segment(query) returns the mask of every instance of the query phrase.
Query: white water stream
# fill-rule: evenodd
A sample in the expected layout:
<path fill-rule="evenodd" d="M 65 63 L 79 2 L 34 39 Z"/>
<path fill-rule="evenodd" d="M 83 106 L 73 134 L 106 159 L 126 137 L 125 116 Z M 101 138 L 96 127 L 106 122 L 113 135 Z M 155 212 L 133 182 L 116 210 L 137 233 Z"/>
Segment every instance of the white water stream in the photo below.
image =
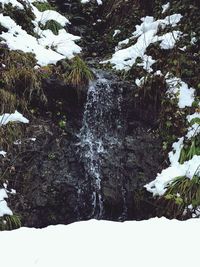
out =
<path fill-rule="evenodd" d="M 93 192 L 93 217 L 102 218 L 104 211 L 104 201 L 102 193 L 102 170 L 103 158 L 107 152 L 118 144 L 118 135 L 116 129 L 120 128 L 120 122 L 116 118 L 120 110 L 120 98 L 116 98 L 115 92 L 111 85 L 109 80 L 105 79 L 101 73 L 97 73 L 97 78 L 90 83 L 87 94 L 87 98 L 83 118 L 82 127 L 79 134 L 81 148 L 84 165 L 87 175 L 91 181 L 92 188 Z M 116 110 L 116 104 L 117 106 L 117 113 Z"/>

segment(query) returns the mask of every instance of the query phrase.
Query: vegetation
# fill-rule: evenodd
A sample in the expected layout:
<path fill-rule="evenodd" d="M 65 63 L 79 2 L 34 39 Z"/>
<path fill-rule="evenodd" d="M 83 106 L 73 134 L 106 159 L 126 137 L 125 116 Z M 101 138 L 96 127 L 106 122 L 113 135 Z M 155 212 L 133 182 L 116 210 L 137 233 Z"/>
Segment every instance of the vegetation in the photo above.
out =
<path fill-rule="evenodd" d="M 24 128 L 22 124 L 15 123 L 13 122 L 9 122 L 9 123 L 5 125 L 1 125 L 0 128 L 0 145 L 1 149 L 3 149 L 8 152 L 13 145 L 13 143 L 17 141 L 17 140 L 21 140 L 22 136 L 23 136 Z"/>
<path fill-rule="evenodd" d="M 185 161 L 187 161 L 193 158 L 194 155 L 200 155 L 200 135 L 196 135 L 198 136 L 192 138 L 192 139 L 186 141 L 183 148 L 182 148 L 179 161 L 182 165 Z"/>
<path fill-rule="evenodd" d="M 39 1 L 35 1 L 34 3 L 33 1 L 33 5 L 41 12 L 48 10 L 55 10 L 55 7 L 51 4 L 48 2 Z"/>
<path fill-rule="evenodd" d="M 45 30 L 49 29 L 50 30 L 56 35 L 60 34 L 59 33 L 59 30 L 63 28 L 64 27 L 57 22 L 58 21 L 52 20 L 48 20 L 45 25 L 44 27 L 40 26 L 41 30 L 43 28 Z"/>
<path fill-rule="evenodd" d="M 35 18 L 35 16 L 29 3 L 26 1 L 23 1 L 19 2 L 23 5 L 23 9 L 19 9 L 19 8 L 15 7 L 10 3 L 8 4 L 4 4 L 4 8 L 3 9 L 1 2 L 0 5 L 0 14 L 2 13 L 3 15 L 11 17 L 17 24 L 21 25 L 22 29 L 26 30 L 27 32 L 28 33 L 34 35 L 34 26 L 32 22 Z"/>
<path fill-rule="evenodd" d="M 41 102 L 46 103 L 47 100 L 42 88 L 42 81 L 47 73 L 47 68 L 44 72 L 43 68 L 35 69 L 36 61 L 34 55 L 30 53 L 24 53 L 20 51 L 8 51 L 8 48 L 1 47 L 0 52 L 0 63 L 5 66 L 0 74 L 0 83 L 1 89 L 0 93 L 2 97 L 3 101 L 1 103 L 1 110 L 12 110 L 15 108 L 19 107 L 24 110 L 27 110 L 27 106 L 35 99 L 37 99 Z M 50 72 L 50 67 L 48 71 Z"/>
<path fill-rule="evenodd" d="M 89 81 L 93 79 L 94 77 L 93 73 L 83 60 L 78 56 L 75 56 L 69 63 L 67 72 L 64 73 L 63 76 L 65 83 L 74 87 L 76 90 L 78 97 L 79 99 L 80 97 L 81 91 L 88 85 Z"/>
<path fill-rule="evenodd" d="M 189 179 L 189 178 L 185 176 L 177 177 L 168 188 L 168 189 L 165 194 L 164 197 L 166 201 L 166 206 L 165 210 L 166 214 L 167 215 L 174 218 L 181 218 L 187 216 L 191 217 L 191 215 L 197 211 L 200 205 L 200 177 L 199 175 L 200 167 L 199 165 L 199 170 L 197 170 L 195 175 L 194 175 L 192 179 Z"/>
<path fill-rule="evenodd" d="M 16 215 L 6 215 L 2 217 L 0 217 L 0 231 L 7 230 L 11 230 L 16 229 L 21 227 L 21 220 L 20 216 Z"/>
<path fill-rule="evenodd" d="M 7 113 L 12 113 L 16 110 L 17 102 L 16 95 L 4 89 L 0 89 L 0 100 L 1 98 L 0 107 L 0 114 Z"/>
<path fill-rule="evenodd" d="M 91 71 L 84 61 L 78 56 L 76 56 L 71 60 L 71 64 L 70 68 L 71 68 L 69 75 L 67 75 L 66 80 L 66 82 L 74 86 L 75 87 L 79 87 L 87 85 L 89 82 L 89 81 L 93 79 L 93 75 Z"/>

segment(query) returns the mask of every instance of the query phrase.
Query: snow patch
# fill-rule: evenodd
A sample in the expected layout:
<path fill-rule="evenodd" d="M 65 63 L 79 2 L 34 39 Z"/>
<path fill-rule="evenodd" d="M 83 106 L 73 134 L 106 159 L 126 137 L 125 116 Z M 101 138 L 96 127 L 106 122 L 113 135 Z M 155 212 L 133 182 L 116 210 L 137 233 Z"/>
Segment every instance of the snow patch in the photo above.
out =
<path fill-rule="evenodd" d="M 6 113 L 2 115 L 0 115 L 0 126 L 3 125 L 5 125 L 9 123 L 10 122 L 16 122 L 29 123 L 29 120 L 25 118 L 22 114 L 17 111 L 14 111 L 16 112 L 9 114 L 11 113 Z"/>
<path fill-rule="evenodd" d="M 177 41 L 180 37 L 182 33 L 179 31 L 175 31 L 158 36 L 157 35 L 160 26 L 163 29 L 168 25 L 175 27 L 180 21 L 183 15 L 179 14 L 172 14 L 174 15 L 168 16 L 164 19 L 160 20 L 155 20 L 152 16 L 147 16 L 141 19 L 142 23 L 136 26 L 136 30 L 133 32 L 132 37 L 120 42 L 119 43 L 115 50 L 115 53 L 113 54 L 111 59 L 101 62 L 102 63 L 107 63 L 109 62 L 114 65 L 114 68 L 118 70 L 129 70 L 134 63 L 135 63 L 137 58 L 141 58 L 144 63 L 143 65 L 145 66 L 147 65 L 146 60 L 150 58 L 145 54 L 147 49 L 149 45 L 157 42 L 161 42 L 160 44 L 161 48 L 166 49 L 172 49 Z M 136 43 L 124 49 L 119 48 L 124 44 L 128 44 L 130 40 L 135 40 L 136 38 Z M 150 66 L 146 69 L 149 71 Z M 153 61 L 153 59 L 150 60 Z"/>
<path fill-rule="evenodd" d="M 34 30 L 38 37 L 38 38 L 27 33 L 21 26 L 16 24 L 14 20 L 7 16 L 0 14 L 0 24 L 8 30 L 7 32 L 2 32 L 0 36 L 3 40 L 2 43 L 6 43 L 11 50 L 20 50 L 24 52 L 30 52 L 35 54 L 39 65 L 44 66 L 50 64 L 56 64 L 56 62 L 67 57 L 67 58 L 71 59 L 74 55 L 80 53 L 82 49 L 74 42 L 80 39 L 80 37 L 67 33 L 65 29 L 59 30 L 58 35 L 53 34 L 52 30 L 42 30 L 39 25 L 45 25 L 47 21 L 52 20 L 57 22 L 64 27 L 65 25 L 70 23 L 68 19 L 57 12 L 53 10 L 48 10 L 41 12 L 31 3 L 35 1 L 28 1 L 36 17 L 34 21 L 32 21 L 35 26 Z M 18 2 L 9 0 L 9 2 L 15 6 Z M 5 3 L 5 0 L 0 0 Z"/>
<path fill-rule="evenodd" d="M 11 215 L 13 214 L 11 210 L 8 206 L 6 201 L 5 200 L 7 197 L 8 199 L 8 196 L 5 189 L 0 189 L 0 217 L 4 216 L 5 215 Z"/>
<path fill-rule="evenodd" d="M 167 78 L 166 81 L 168 85 L 169 89 L 168 88 L 167 94 L 173 94 L 173 95 L 178 97 L 178 104 L 179 108 L 191 107 L 194 100 L 195 89 L 193 88 L 191 88 L 184 82 L 179 78 L 175 77 L 171 78 Z"/>

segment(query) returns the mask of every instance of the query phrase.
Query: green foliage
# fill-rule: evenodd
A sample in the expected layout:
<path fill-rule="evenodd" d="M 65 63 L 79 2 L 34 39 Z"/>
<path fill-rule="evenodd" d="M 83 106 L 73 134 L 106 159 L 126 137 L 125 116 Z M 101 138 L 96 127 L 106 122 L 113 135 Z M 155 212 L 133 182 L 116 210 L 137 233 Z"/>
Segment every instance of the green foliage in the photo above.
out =
<path fill-rule="evenodd" d="M 51 152 L 53 153 L 49 153 L 48 156 L 49 161 L 50 160 L 52 160 L 56 159 L 56 157 L 55 153 Z"/>
<path fill-rule="evenodd" d="M 194 212 L 196 208 L 197 209 L 200 204 L 200 177 L 197 170 L 197 173 L 193 176 L 192 180 L 185 176 L 178 177 L 169 185 L 167 190 L 164 196 L 164 199 L 168 202 L 164 203 L 167 205 L 166 206 L 165 212 L 173 217 L 177 217 L 180 218 L 184 216 L 184 211 L 190 212 L 190 210 L 188 210 L 188 206 L 192 205 Z"/>
<path fill-rule="evenodd" d="M 63 28 L 62 25 L 60 25 L 57 21 L 53 20 L 49 20 L 49 22 L 48 20 L 43 28 L 42 26 L 40 27 L 44 29 L 44 30 L 48 29 L 52 31 L 55 35 L 58 35 L 59 34 L 59 30 Z"/>
<path fill-rule="evenodd" d="M 7 230 L 11 230 L 16 229 L 21 227 L 21 220 L 20 216 L 16 215 L 6 215 L 2 217 L 0 217 L 0 231 Z"/>
<path fill-rule="evenodd" d="M 193 158 L 194 155 L 200 155 L 200 135 L 198 135 L 194 137 L 190 140 L 187 140 L 182 149 L 180 155 L 179 161 L 182 165 L 185 161 L 187 161 Z"/>
<path fill-rule="evenodd" d="M 86 64 L 79 56 L 75 56 L 71 61 L 71 69 L 69 74 L 67 74 L 67 77 L 65 77 L 67 83 L 71 84 L 72 85 L 77 88 L 79 88 L 88 84 L 90 80 L 94 79 L 93 78 L 93 74 L 92 72 Z"/>
<path fill-rule="evenodd" d="M 196 124 L 200 125 L 200 118 L 196 117 L 197 118 L 193 118 L 190 122 L 190 124 L 191 126 L 196 123 Z"/>
<path fill-rule="evenodd" d="M 37 1 L 32 4 L 41 12 L 48 10 L 55 10 L 55 7 L 53 6 L 48 2 L 43 2 Z"/>
<path fill-rule="evenodd" d="M 64 120 L 60 120 L 58 124 L 60 125 L 58 126 L 62 129 L 65 129 L 66 125 L 66 120 L 62 119 Z"/>

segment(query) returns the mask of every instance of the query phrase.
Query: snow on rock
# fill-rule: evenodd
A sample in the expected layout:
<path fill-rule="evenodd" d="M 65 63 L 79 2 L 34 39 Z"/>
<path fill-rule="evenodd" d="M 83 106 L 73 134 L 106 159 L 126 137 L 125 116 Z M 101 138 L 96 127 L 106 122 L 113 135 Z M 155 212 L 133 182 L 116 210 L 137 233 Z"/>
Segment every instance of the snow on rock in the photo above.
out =
<path fill-rule="evenodd" d="M 29 123 L 29 120 L 25 118 L 22 114 L 17 111 L 14 111 L 16 112 L 9 114 L 11 113 L 5 113 L 2 115 L 0 115 L 0 126 L 3 125 L 5 125 L 10 122 L 16 122 Z"/>
<path fill-rule="evenodd" d="M 169 2 L 163 5 L 162 6 L 162 14 L 166 12 L 170 7 L 170 3 Z"/>
<path fill-rule="evenodd" d="M 191 107 L 194 100 L 195 89 L 193 88 L 191 88 L 184 82 L 179 78 L 175 77 L 171 78 L 167 78 L 166 81 L 168 85 L 169 89 L 168 89 L 167 93 L 173 94 L 178 97 L 178 104 L 179 108 Z"/>
<path fill-rule="evenodd" d="M 13 214 L 11 210 L 8 206 L 6 200 L 5 202 L 5 198 L 8 198 L 8 196 L 5 189 L 0 189 L 0 217 L 4 216 L 5 215 L 11 215 Z"/>
<path fill-rule="evenodd" d="M 77 36 L 75 36 L 66 32 L 64 29 L 60 29 L 58 35 L 54 35 L 51 30 L 45 30 L 41 32 L 41 37 L 42 38 L 38 39 L 38 43 L 43 47 L 49 47 L 56 50 L 59 54 L 70 59 L 73 57 L 74 53 L 80 53 L 81 51 L 80 47 L 77 45 L 76 45 L 74 41 L 81 39 Z M 70 47 L 70 49 L 67 48 Z"/>
<path fill-rule="evenodd" d="M 121 33 L 121 30 L 118 30 L 118 29 L 114 31 L 113 36 L 114 37 L 120 33 Z"/>
<path fill-rule="evenodd" d="M 197 257 L 191 255 L 198 255 L 199 251 L 198 241 L 200 238 L 200 219 L 191 219 L 186 221 L 168 220 L 164 218 L 155 218 L 148 220 L 139 222 L 135 221 L 122 223 L 116 222 L 90 220 L 86 222 L 77 222 L 66 226 L 62 225 L 52 226 L 43 229 L 25 228 L 21 228 L 16 230 L 0 232 L 0 236 L 1 266 L 11 267 L 15 266 L 26 267 L 64 267 L 68 266 L 73 267 L 123 267 L 131 267 L 135 266 L 144 267 L 165 267 L 174 266 L 188 267 L 189 266 L 198 267 L 198 262 Z"/>
<path fill-rule="evenodd" d="M 159 37 L 158 38 L 159 41 L 161 41 L 160 46 L 163 49 L 171 49 L 175 46 L 176 42 L 180 37 L 183 34 L 179 31 L 172 31 L 172 32 L 164 34 L 163 36 Z"/>
<path fill-rule="evenodd" d="M 137 65 L 143 67 L 143 69 L 150 73 L 151 72 L 154 70 L 150 67 L 157 61 L 152 58 L 152 57 L 145 54 L 142 59 L 142 63 L 138 63 Z"/>
<path fill-rule="evenodd" d="M 15 21 L 8 16 L 4 16 L 3 14 L 0 14 L 0 24 L 9 30 L 6 32 L 2 32 L 0 36 L 3 40 L 2 43 L 6 43 L 11 50 L 21 50 L 24 52 L 31 52 L 35 54 L 39 65 L 44 66 L 50 64 L 54 64 L 58 61 L 66 57 L 70 59 L 76 54 L 81 53 L 81 48 L 74 42 L 80 39 L 80 37 L 67 33 L 65 29 L 60 29 L 58 35 L 53 34 L 53 32 L 49 30 L 44 30 L 40 29 L 40 24 L 45 25 L 46 22 L 50 20 L 54 20 L 64 27 L 66 24 L 70 23 L 69 20 L 57 12 L 53 10 L 48 10 L 41 12 L 32 4 L 33 0 L 32 1 L 28 1 L 36 17 L 34 21 L 32 21 L 35 26 L 34 32 L 38 35 L 38 38 L 29 34 L 19 25 L 17 25 Z M 16 6 L 18 2 L 13 0 L 6 0 L 10 3 Z M 1 1 L 6 2 L 5 0 L 0 0 Z"/>
<path fill-rule="evenodd" d="M 191 127 L 188 128 L 188 131 L 186 136 L 188 139 L 192 139 L 191 138 L 196 136 L 200 134 L 200 125 L 198 123 L 194 123 Z"/>
<path fill-rule="evenodd" d="M 3 151 L 0 151 L 0 156 L 1 154 L 4 158 L 6 156 L 7 152 Z"/>
<path fill-rule="evenodd" d="M 135 31 L 130 38 L 123 41 L 119 43 L 117 48 L 114 50 L 117 51 L 113 54 L 111 59 L 101 62 L 102 63 L 107 63 L 109 62 L 114 65 L 115 69 L 120 70 L 129 70 L 139 56 L 144 62 L 144 66 L 146 65 L 145 61 L 150 59 L 145 55 L 147 47 L 151 44 L 157 42 L 161 42 L 160 44 L 161 48 L 165 49 L 169 49 L 173 48 L 177 40 L 178 40 L 182 33 L 178 31 L 175 31 L 158 36 L 157 34 L 160 26 L 163 30 L 166 26 L 171 25 L 171 27 L 175 27 L 180 21 L 183 15 L 180 14 L 174 14 L 165 18 L 166 19 L 156 20 L 152 16 L 147 16 L 141 19 L 142 23 L 136 26 L 136 30 Z M 120 49 L 121 44 L 128 44 L 130 40 L 135 40 L 133 39 L 137 39 L 136 43 L 128 47 L 129 48 Z"/>
<path fill-rule="evenodd" d="M 189 127 L 188 132 L 186 136 L 188 139 L 192 139 L 191 138 L 198 135 L 199 133 L 200 135 L 200 124 L 195 122 L 196 123 L 191 124 L 193 125 Z M 195 112 L 194 114 L 190 115 L 187 116 L 187 119 L 189 123 L 194 119 L 200 119 L 200 113 Z"/>
<path fill-rule="evenodd" d="M 200 156 L 195 155 L 192 159 L 181 164 L 177 162 L 169 167 L 165 169 L 159 174 L 157 176 L 155 180 L 146 185 L 145 184 L 145 188 L 155 196 L 161 196 L 166 192 L 167 188 L 167 187 L 175 178 L 181 176 L 185 176 L 189 178 L 187 179 L 192 179 L 196 172 L 200 164 Z"/>
<path fill-rule="evenodd" d="M 190 115 L 187 116 L 188 123 L 189 121 L 190 123 L 193 119 L 198 118 L 200 119 L 200 113 L 196 112 L 194 114 Z"/>
<path fill-rule="evenodd" d="M 98 5 L 102 5 L 103 4 L 102 0 L 96 0 L 96 1 Z M 90 2 L 90 0 L 81 0 L 81 3 L 85 4 L 86 3 Z"/>
<path fill-rule="evenodd" d="M 182 164 L 179 163 L 179 159 L 181 151 L 183 147 L 184 137 L 182 137 L 176 142 L 172 145 L 173 149 L 173 151 L 169 152 L 169 156 L 170 166 L 162 171 L 161 173 L 158 173 L 156 179 L 151 182 L 150 183 L 145 185 L 145 188 L 155 196 L 161 196 L 166 192 L 167 188 L 170 184 L 175 178 L 181 176 L 185 176 L 189 178 L 187 179 L 192 179 L 193 177 L 196 173 L 197 169 L 200 164 L 200 156 L 195 155 L 191 160 L 187 161 L 186 161 Z"/>
<path fill-rule="evenodd" d="M 66 24 L 70 24 L 69 20 L 65 17 L 57 12 L 58 11 L 52 10 L 46 10 L 42 12 L 39 11 L 36 7 L 32 5 L 33 13 L 34 13 L 36 17 L 34 21 L 36 23 L 40 23 L 44 25 L 45 25 L 47 21 L 52 20 L 53 20 L 57 21 L 60 25 L 64 27 Z"/>
<path fill-rule="evenodd" d="M 181 150 L 183 147 L 184 137 L 180 138 L 179 139 L 179 140 L 172 145 L 173 151 L 169 152 L 168 157 L 169 155 L 169 160 L 172 166 L 179 165 L 178 161 L 180 157 Z"/>

